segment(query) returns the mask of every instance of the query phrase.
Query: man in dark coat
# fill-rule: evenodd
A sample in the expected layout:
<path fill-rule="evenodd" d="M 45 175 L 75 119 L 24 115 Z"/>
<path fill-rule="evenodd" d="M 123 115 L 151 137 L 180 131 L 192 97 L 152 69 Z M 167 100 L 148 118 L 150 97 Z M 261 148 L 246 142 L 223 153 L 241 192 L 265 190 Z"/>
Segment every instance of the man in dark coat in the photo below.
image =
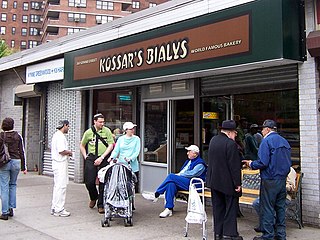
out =
<path fill-rule="evenodd" d="M 221 131 L 218 135 L 213 137 L 210 142 L 209 147 L 208 157 L 207 186 L 211 188 L 213 212 L 214 218 L 214 227 L 215 239 L 219 239 L 242 240 L 243 238 L 238 234 L 237 227 L 237 220 L 238 200 L 241 195 L 241 162 L 235 138 L 237 134 L 236 129 L 236 123 L 232 120 L 227 120 L 222 123 Z"/>

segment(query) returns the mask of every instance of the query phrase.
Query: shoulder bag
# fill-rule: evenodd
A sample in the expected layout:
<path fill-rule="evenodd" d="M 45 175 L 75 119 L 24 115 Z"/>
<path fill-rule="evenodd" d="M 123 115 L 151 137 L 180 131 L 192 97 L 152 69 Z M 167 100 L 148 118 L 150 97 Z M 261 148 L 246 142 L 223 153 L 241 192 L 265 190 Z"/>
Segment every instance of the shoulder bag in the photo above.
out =
<path fill-rule="evenodd" d="M 4 134 L 3 145 L 3 149 L 0 156 L 0 168 L 1 168 L 7 164 L 7 163 L 11 161 L 11 159 L 8 149 L 8 147 L 5 141 L 5 132 Z"/>

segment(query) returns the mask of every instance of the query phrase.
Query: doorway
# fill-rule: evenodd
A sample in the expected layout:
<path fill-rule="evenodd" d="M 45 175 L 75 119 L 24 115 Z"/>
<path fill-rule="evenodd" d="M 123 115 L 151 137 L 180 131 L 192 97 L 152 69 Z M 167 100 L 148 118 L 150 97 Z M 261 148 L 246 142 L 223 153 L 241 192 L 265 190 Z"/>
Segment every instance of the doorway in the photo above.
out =
<path fill-rule="evenodd" d="M 194 143 L 194 99 L 183 99 L 179 100 L 172 100 L 172 106 L 173 104 L 172 113 L 173 118 L 172 125 L 173 126 L 171 135 L 172 137 L 172 149 L 173 149 L 172 153 L 171 172 L 179 172 L 183 164 L 187 158 L 186 151 L 185 147 L 189 146 Z"/>
<path fill-rule="evenodd" d="M 185 147 L 186 147 L 194 143 L 194 99 L 167 99 L 165 100 L 143 102 L 142 133 L 142 142 L 143 156 L 141 164 L 141 187 L 142 191 L 153 192 L 161 183 L 164 180 L 168 173 L 174 172 L 178 172 L 187 158 Z"/>

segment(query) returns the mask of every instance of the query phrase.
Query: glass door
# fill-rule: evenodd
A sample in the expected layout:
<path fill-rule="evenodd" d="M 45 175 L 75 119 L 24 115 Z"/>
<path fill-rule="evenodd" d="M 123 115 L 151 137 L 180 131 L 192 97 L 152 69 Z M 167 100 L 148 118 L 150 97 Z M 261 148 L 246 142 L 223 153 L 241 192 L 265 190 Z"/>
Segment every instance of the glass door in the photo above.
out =
<path fill-rule="evenodd" d="M 171 123 L 172 127 L 171 135 L 172 143 L 172 160 L 171 167 L 170 171 L 175 173 L 179 171 L 187 158 L 186 151 L 185 147 L 190 146 L 188 145 L 194 144 L 194 99 L 183 99 L 181 100 L 173 100 L 171 106 L 172 104 L 172 119 Z"/>
<path fill-rule="evenodd" d="M 220 96 L 218 97 L 208 97 L 202 98 L 201 104 L 202 110 L 201 130 L 202 154 L 203 159 L 207 162 L 207 154 L 210 140 L 214 136 L 218 134 L 219 128 L 224 120 L 228 119 L 232 119 L 232 97 L 228 96 Z"/>
<path fill-rule="evenodd" d="M 160 185 L 163 180 L 167 176 L 168 166 L 167 162 L 168 156 L 168 143 L 167 139 L 168 125 L 168 101 L 157 101 L 153 102 L 145 102 L 142 104 L 143 108 L 142 128 L 143 154 L 140 171 L 141 181 L 141 187 L 142 191 L 147 192 L 153 192 Z"/>

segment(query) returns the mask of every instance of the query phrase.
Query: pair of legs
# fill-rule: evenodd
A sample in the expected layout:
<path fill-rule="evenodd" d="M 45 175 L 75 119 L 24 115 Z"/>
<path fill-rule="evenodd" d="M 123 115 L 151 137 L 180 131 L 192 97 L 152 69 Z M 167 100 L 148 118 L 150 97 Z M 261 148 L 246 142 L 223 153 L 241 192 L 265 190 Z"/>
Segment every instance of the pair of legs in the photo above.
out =
<path fill-rule="evenodd" d="M 94 163 L 95 158 L 93 156 L 89 156 L 85 161 L 85 168 L 84 172 L 85 184 L 89 194 L 90 200 L 93 201 L 98 200 L 97 204 L 98 208 L 103 208 L 103 201 L 104 183 L 99 182 L 99 191 L 97 190 L 96 185 L 96 181 L 98 172 L 100 168 L 104 167 L 108 164 L 106 160 L 107 158 L 104 159 L 104 160 L 99 166 L 95 166 Z"/>
<path fill-rule="evenodd" d="M 211 197 L 213 209 L 214 223 L 214 231 L 215 235 L 219 236 L 238 237 L 237 224 L 238 201 L 238 197 L 227 195 L 219 191 L 217 191 L 212 188 L 211 191 L 212 197 Z"/>
<path fill-rule="evenodd" d="M 260 227 L 263 234 L 262 237 L 264 239 L 275 239 L 282 240 L 286 239 L 285 210 L 286 212 L 286 179 L 276 180 L 267 180 L 261 179 L 260 196 L 260 202 L 258 210 L 259 211 Z"/>
<path fill-rule="evenodd" d="M 9 213 L 9 209 L 17 208 L 16 207 L 16 184 L 18 175 L 20 171 L 21 165 L 21 160 L 19 159 L 11 159 L 11 161 L 1 168 L 0 169 L 0 188 L 1 192 L 2 208 L 2 215 L 8 215 Z"/>
<path fill-rule="evenodd" d="M 60 212 L 65 209 L 64 208 L 66 196 L 66 190 L 68 182 L 68 161 L 59 162 L 54 160 L 52 160 L 52 168 L 54 176 L 54 182 L 53 193 L 52 204 L 51 209 L 55 211 L 56 212 Z"/>
<path fill-rule="evenodd" d="M 180 190 L 188 190 L 189 188 L 190 179 L 185 177 L 179 176 L 175 174 L 171 173 L 166 178 L 163 182 L 158 188 L 155 194 L 157 198 L 160 195 L 165 193 L 165 201 L 166 199 L 165 207 L 172 210 L 174 206 L 174 200 L 176 193 Z"/>

